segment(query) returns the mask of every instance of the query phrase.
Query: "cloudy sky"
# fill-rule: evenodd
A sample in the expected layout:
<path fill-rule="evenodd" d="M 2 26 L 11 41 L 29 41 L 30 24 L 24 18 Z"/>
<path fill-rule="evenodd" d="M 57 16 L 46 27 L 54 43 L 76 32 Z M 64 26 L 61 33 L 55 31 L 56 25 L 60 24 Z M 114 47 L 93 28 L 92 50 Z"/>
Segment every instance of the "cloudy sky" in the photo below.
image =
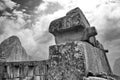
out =
<path fill-rule="evenodd" d="M 54 44 L 54 37 L 48 31 L 49 23 L 53 20 L 60 17 L 64 16 L 68 11 L 76 7 L 80 7 L 87 18 L 91 25 L 96 27 L 98 31 L 97 39 L 105 46 L 105 48 L 109 50 L 109 52 L 107 55 L 110 62 L 110 65 L 113 66 L 115 59 L 119 58 L 120 56 L 120 10 L 120 1 L 118 0 L 0 0 L 0 42 L 12 35 L 17 35 L 20 39 L 22 43 L 28 54 L 41 59 L 44 59 L 48 57 L 48 46 Z"/>

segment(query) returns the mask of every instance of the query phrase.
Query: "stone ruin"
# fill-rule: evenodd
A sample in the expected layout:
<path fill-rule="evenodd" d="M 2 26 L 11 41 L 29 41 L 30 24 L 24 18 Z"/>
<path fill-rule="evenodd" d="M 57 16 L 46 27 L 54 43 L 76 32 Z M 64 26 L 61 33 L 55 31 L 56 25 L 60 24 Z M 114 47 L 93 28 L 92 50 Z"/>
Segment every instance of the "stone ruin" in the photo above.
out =
<path fill-rule="evenodd" d="M 94 76 L 98 74 L 100 75 L 102 74 L 109 75 L 113 74 L 110 67 L 107 59 L 106 52 L 108 52 L 108 50 L 105 50 L 102 44 L 97 40 L 96 39 L 97 32 L 95 28 L 96 27 L 91 27 L 89 23 L 82 12 L 79 8 L 75 8 L 67 13 L 66 16 L 63 17 L 55 20 L 51 22 L 49 29 L 49 32 L 53 34 L 55 37 L 55 39 L 56 45 L 50 46 L 50 56 L 51 62 L 50 71 L 49 69 L 50 75 L 48 76 L 53 76 L 48 79 L 51 80 L 84 80 L 82 79 L 86 76 L 89 76 L 89 74 L 94 75 Z M 103 80 L 101 79 L 84 79 L 87 80 Z M 51 78 L 53 79 L 50 79 Z"/>
<path fill-rule="evenodd" d="M 40 61 L 33 61 L 26 59 L 28 60 L 21 61 L 19 60 L 15 61 L 15 60 L 19 55 L 20 57 L 19 52 L 23 55 L 25 54 L 24 48 L 11 48 L 11 46 L 15 46 L 16 44 L 15 45 L 16 40 L 15 39 L 9 44 L 12 45 L 8 47 L 10 39 L 6 40 L 4 40 L 8 43 L 4 45 L 2 44 L 6 42 L 1 43 L 4 47 L 2 49 L 0 45 L 0 49 L 0 75 L 0 80 L 120 80 L 120 77 L 113 74 L 109 65 L 109 63 L 107 59 L 106 53 L 109 50 L 105 50 L 102 44 L 97 40 L 96 39 L 97 32 L 95 27 L 91 27 L 89 23 L 83 13 L 79 8 L 75 8 L 67 13 L 66 16 L 63 17 L 55 20 L 50 23 L 49 32 L 53 34 L 55 38 L 56 45 L 53 45 L 49 47 L 49 58 L 48 60 Z M 8 57 L 13 54 L 11 53 L 14 53 L 13 58 L 14 58 L 13 62 L 12 59 Z M 3 54 L 7 54 L 7 58 L 5 55 Z M 22 46 L 17 44 L 17 46 L 21 46 L 22 47 Z M 17 53 L 13 51 L 17 51 L 18 55 Z M 27 57 L 25 58 L 31 58 L 29 57 L 25 56 Z M 19 41 L 18 38 L 17 41 Z"/>

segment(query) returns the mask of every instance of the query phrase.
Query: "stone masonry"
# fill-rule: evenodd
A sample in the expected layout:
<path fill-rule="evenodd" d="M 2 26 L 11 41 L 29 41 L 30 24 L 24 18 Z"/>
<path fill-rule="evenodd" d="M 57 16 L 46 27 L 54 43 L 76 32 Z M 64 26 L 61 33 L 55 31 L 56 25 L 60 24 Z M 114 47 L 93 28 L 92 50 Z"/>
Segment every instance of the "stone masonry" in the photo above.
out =
<path fill-rule="evenodd" d="M 83 13 L 79 8 L 75 8 L 67 13 L 66 16 L 63 17 L 55 20 L 51 22 L 49 29 L 49 32 L 53 34 L 55 37 L 55 39 L 56 45 L 50 46 L 50 69 L 47 71 L 51 74 L 47 75 L 49 76 L 48 80 L 84 80 L 82 79 L 90 73 L 93 75 L 99 74 L 102 75 L 102 74 L 111 75 L 112 73 L 111 69 L 108 62 L 106 55 L 106 52 L 108 52 L 108 50 L 105 50 L 103 46 L 95 37 L 97 34 L 95 27 L 91 27 L 89 23 L 85 17 Z M 85 79 L 88 80 L 100 80 L 98 79 Z M 106 80 L 110 80 L 108 79 L 106 78 Z"/>

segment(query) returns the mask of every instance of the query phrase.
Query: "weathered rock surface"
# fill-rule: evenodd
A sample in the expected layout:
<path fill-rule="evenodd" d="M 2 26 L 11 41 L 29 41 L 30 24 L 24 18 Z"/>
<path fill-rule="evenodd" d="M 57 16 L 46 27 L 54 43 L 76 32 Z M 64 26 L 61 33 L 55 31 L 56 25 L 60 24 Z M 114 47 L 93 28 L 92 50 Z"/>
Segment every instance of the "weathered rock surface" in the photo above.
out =
<path fill-rule="evenodd" d="M 96 31 L 95 27 L 90 27 L 90 26 L 86 18 L 83 13 L 79 8 L 76 8 L 72 10 L 67 13 L 66 16 L 63 17 L 56 20 L 52 21 L 49 28 L 49 32 L 53 34 L 55 36 L 55 40 L 56 44 L 58 44 L 70 41 L 86 41 L 90 42 L 89 39 L 91 37 L 95 37 L 93 36 L 97 35 L 97 31 Z"/>
<path fill-rule="evenodd" d="M 63 80 L 61 79 L 65 78 L 65 80 L 69 80 L 70 78 L 72 80 L 71 75 L 73 75 L 72 78 L 74 75 L 74 80 L 78 80 L 82 78 L 82 76 L 88 75 L 86 74 L 90 71 L 94 74 L 103 72 L 104 73 L 108 74 L 112 74 L 110 67 L 106 61 L 106 59 L 105 59 L 103 51 L 97 48 L 96 48 L 89 44 L 85 42 L 78 41 L 74 41 L 74 42 L 63 43 L 58 45 L 51 46 L 50 49 L 50 56 L 51 64 L 49 72 L 50 72 L 50 76 L 52 76 L 48 79 L 50 80 L 54 80 L 55 77 L 55 80 Z"/>
<path fill-rule="evenodd" d="M 49 29 L 49 32 L 55 34 L 57 33 L 55 32 L 61 32 L 65 31 L 69 29 L 72 29 L 77 27 L 82 28 L 89 27 L 90 26 L 82 11 L 78 8 L 76 8 L 72 10 L 67 13 L 66 16 L 63 17 L 55 20 L 51 22 Z"/>
<path fill-rule="evenodd" d="M 120 75 L 120 58 L 116 59 L 116 60 L 114 64 L 113 69 L 114 74 L 118 75 L 119 77 Z"/>
<path fill-rule="evenodd" d="M 55 36 L 55 40 L 56 44 L 58 44 L 71 41 L 84 41 L 88 42 L 94 46 L 98 48 L 99 48 L 105 52 L 108 52 L 108 50 L 105 50 L 101 43 L 97 40 L 96 40 L 95 36 L 97 35 L 97 29 L 96 31 L 95 27 L 90 27 L 89 23 L 83 13 L 79 8 L 76 8 L 72 10 L 67 13 L 66 16 L 63 17 L 55 20 L 51 22 L 49 29 L 49 32 L 53 34 Z"/>
<path fill-rule="evenodd" d="M 29 57 L 26 52 L 24 48 L 23 48 L 19 39 L 17 36 L 12 36 L 2 42 L 0 45 L 0 61 L 3 62 L 10 62 L 23 61 L 28 61 L 29 59 Z"/>
<path fill-rule="evenodd" d="M 89 43 L 89 38 L 93 36 L 97 35 L 96 29 L 93 27 L 88 27 L 90 28 L 87 28 L 79 29 L 80 28 L 76 29 L 78 28 L 64 32 L 58 33 L 55 35 L 55 39 L 57 45 L 58 44 L 71 41 L 88 41 Z"/>
<path fill-rule="evenodd" d="M 111 80 L 102 76 L 101 73 L 107 74 L 106 75 L 108 76 L 112 74 L 112 72 L 108 62 L 107 57 L 105 53 L 109 51 L 107 50 L 105 50 L 103 46 L 96 38 L 97 32 L 95 28 L 96 27 L 90 27 L 90 25 L 83 13 L 79 8 L 75 8 L 67 13 L 66 16 L 63 17 L 55 20 L 51 22 L 49 29 L 49 32 L 53 34 L 55 37 L 55 39 L 56 45 L 50 47 L 50 69 L 47 71 L 49 72 L 48 79 L 51 80 L 83 80 L 82 78 L 88 75 L 89 71 L 90 72 L 94 75 L 94 74 L 101 74 L 97 76 L 101 76 L 100 79 L 98 77 L 95 79 L 91 79 L 87 77 L 88 79 L 86 80 L 102 80 L 102 79 L 107 80 Z M 95 75 L 94 77 L 96 77 Z"/>
<path fill-rule="evenodd" d="M 49 73 L 48 78 L 50 80 L 79 80 L 79 79 L 81 80 L 83 75 L 84 77 L 85 75 L 85 61 L 84 57 L 85 58 L 84 54 L 83 50 L 84 51 L 82 46 L 80 45 L 78 45 L 74 43 L 67 43 L 65 44 L 58 45 L 52 46 L 50 48 L 50 68 L 48 72 Z"/>

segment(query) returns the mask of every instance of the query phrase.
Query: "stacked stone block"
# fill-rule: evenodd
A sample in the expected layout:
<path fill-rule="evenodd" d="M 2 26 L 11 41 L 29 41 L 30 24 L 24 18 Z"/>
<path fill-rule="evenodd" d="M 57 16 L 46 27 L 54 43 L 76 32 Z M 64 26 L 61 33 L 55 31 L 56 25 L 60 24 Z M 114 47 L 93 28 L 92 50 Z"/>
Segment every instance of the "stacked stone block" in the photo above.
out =
<path fill-rule="evenodd" d="M 75 8 L 67 13 L 66 16 L 63 17 L 55 20 L 51 22 L 49 29 L 49 32 L 53 34 L 55 37 L 55 39 L 56 45 L 50 46 L 50 63 L 49 67 L 50 67 L 48 71 L 49 73 L 48 78 L 49 76 L 48 80 L 82 80 L 85 78 L 83 77 L 89 76 L 88 74 L 90 71 L 93 75 L 102 73 L 107 75 L 112 74 L 111 68 L 110 67 L 105 53 L 108 52 L 108 51 L 104 49 L 103 45 L 97 40 L 96 40 L 95 36 L 97 35 L 97 31 L 96 31 L 95 27 L 91 27 L 89 23 L 85 17 L 83 13 L 79 8 Z M 88 80 L 92 80 L 90 79 L 85 79 Z M 93 79 L 96 80 L 100 80 L 98 79 Z"/>

